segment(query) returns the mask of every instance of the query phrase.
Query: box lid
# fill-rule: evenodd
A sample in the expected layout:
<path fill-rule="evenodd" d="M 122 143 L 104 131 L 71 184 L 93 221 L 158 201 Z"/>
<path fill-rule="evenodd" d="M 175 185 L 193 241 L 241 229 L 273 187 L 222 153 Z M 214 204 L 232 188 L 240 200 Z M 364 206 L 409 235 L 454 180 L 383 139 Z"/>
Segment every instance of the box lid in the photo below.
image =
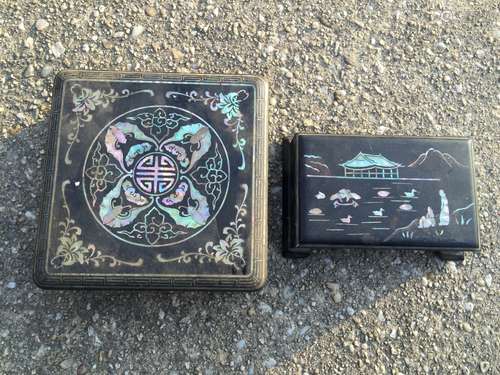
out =
<path fill-rule="evenodd" d="M 479 239 L 472 156 L 472 141 L 464 138 L 389 137 L 336 136 L 325 135 L 296 135 L 291 146 L 290 156 L 287 225 L 287 245 L 299 252 L 304 248 L 329 247 L 395 247 L 436 250 L 474 250 L 479 248 Z"/>
<path fill-rule="evenodd" d="M 43 203 L 41 209 L 34 273 L 38 286 L 50 288 L 116 288 L 255 289 L 263 285 L 267 272 L 266 212 L 267 208 L 267 143 L 266 120 L 267 86 L 264 80 L 251 76 L 196 75 L 66 71 L 58 75 L 55 82 Z"/>

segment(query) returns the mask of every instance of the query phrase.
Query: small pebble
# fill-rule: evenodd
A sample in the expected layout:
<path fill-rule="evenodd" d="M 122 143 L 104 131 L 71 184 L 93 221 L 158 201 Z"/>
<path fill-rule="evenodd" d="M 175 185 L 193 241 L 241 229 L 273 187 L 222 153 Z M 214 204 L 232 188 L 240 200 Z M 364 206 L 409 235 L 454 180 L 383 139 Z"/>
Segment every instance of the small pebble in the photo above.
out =
<path fill-rule="evenodd" d="M 463 325 L 463 329 L 467 332 L 469 333 L 472 332 L 473 329 L 472 328 L 470 324 L 466 322 L 464 322 Z"/>
<path fill-rule="evenodd" d="M 26 48 L 33 49 L 34 45 L 34 39 L 31 37 L 27 37 L 24 42 L 24 45 Z"/>
<path fill-rule="evenodd" d="M 263 362 L 263 365 L 268 369 L 274 368 L 277 364 L 277 362 L 273 357 L 269 358 Z"/>
<path fill-rule="evenodd" d="M 63 369 L 68 369 L 72 367 L 74 362 L 73 361 L 72 359 L 66 359 L 61 362 L 60 363 L 60 367 Z"/>
<path fill-rule="evenodd" d="M 90 51 L 90 46 L 86 43 L 85 42 L 82 46 L 82 51 L 86 53 Z"/>
<path fill-rule="evenodd" d="M 490 288 L 492 284 L 492 276 L 493 275 L 490 274 L 486 275 L 484 279 L 487 287 Z"/>
<path fill-rule="evenodd" d="M 344 58 L 347 65 L 353 66 L 357 65 L 358 61 L 357 57 L 355 54 L 351 53 L 352 54 L 348 54 L 344 55 Z"/>
<path fill-rule="evenodd" d="M 271 306 L 264 302 L 260 302 L 258 307 L 261 312 L 264 313 L 271 313 L 272 311 L 272 310 Z"/>
<path fill-rule="evenodd" d="M 35 26 L 38 31 L 44 31 L 49 25 L 49 23 L 44 19 L 38 19 L 35 24 Z"/>
<path fill-rule="evenodd" d="M 102 43 L 104 48 L 109 50 L 110 49 L 113 47 L 113 43 L 108 40 L 104 39 Z"/>
<path fill-rule="evenodd" d="M 464 304 L 464 307 L 465 311 L 470 312 L 472 312 L 474 308 L 474 304 L 470 302 L 468 302 Z"/>
<path fill-rule="evenodd" d="M 481 362 L 480 363 L 480 369 L 482 373 L 487 373 L 490 367 L 490 366 L 489 362 L 483 361 Z"/>
<path fill-rule="evenodd" d="M 8 282 L 6 286 L 8 289 L 12 289 L 16 288 L 16 284 L 17 286 L 16 282 L 12 281 Z"/>
<path fill-rule="evenodd" d="M 397 336 L 397 329 L 395 328 L 394 327 L 391 331 L 390 335 L 389 336 L 393 339 L 395 339 Z"/>
<path fill-rule="evenodd" d="M 284 299 L 287 300 L 291 298 L 295 295 L 295 293 L 294 289 L 290 286 L 286 286 L 283 290 L 282 294 Z"/>
<path fill-rule="evenodd" d="M 33 212 L 29 211 L 26 211 L 24 215 L 27 219 L 32 220 L 36 220 L 37 217 L 36 216 Z"/>
<path fill-rule="evenodd" d="M 379 311 L 377 318 L 380 322 L 385 322 L 385 317 L 383 311 Z"/>
<path fill-rule="evenodd" d="M 157 42 L 153 42 L 151 45 L 154 51 L 157 52 L 161 50 L 161 43 Z"/>
<path fill-rule="evenodd" d="M 24 76 L 26 77 L 30 77 L 34 76 L 34 72 L 35 72 L 33 65 L 30 64 L 25 70 L 24 72 Z"/>
<path fill-rule="evenodd" d="M 51 49 L 52 54 L 57 58 L 61 57 L 64 53 L 65 52 L 65 48 L 61 42 L 59 41 L 52 45 L 50 51 Z"/>
<path fill-rule="evenodd" d="M 184 53 L 183 53 L 179 50 L 175 48 L 172 48 L 171 51 L 173 56 L 175 60 L 179 60 L 183 58 L 184 57 Z"/>
<path fill-rule="evenodd" d="M 389 128 L 385 126 L 379 126 L 377 129 L 377 134 L 380 134 L 381 135 L 386 133 Z"/>
<path fill-rule="evenodd" d="M 40 75 L 44 78 L 48 77 L 53 71 L 53 67 L 50 65 L 45 65 L 42 69 Z"/>
<path fill-rule="evenodd" d="M 157 12 L 155 8 L 151 6 L 147 6 L 145 9 L 145 14 L 150 17 L 153 17 L 157 15 Z"/>
<path fill-rule="evenodd" d="M 159 311 L 159 319 L 162 320 L 165 318 L 165 313 L 161 308 Z"/>
<path fill-rule="evenodd" d="M 446 264 L 446 269 L 447 269 L 449 273 L 453 274 L 457 273 L 456 263 L 453 261 L 447 261 Z"/>
<path fill-rule="evenodd" d="M 340 303 L 342 300 L 342 296 L 340 292 L 337 292 L 333 293 L 332 297 L 335 303 Z"/>
<path fill-rule="evenodd" d="M 131 32 L 130 37 L 133 39 L 137 39 L 144 31 L 144 27 L 141 25 L 137 25 L 135 26 L 134 26 Z"/>
<path fill-rule="evenodd" d="M 335 92 L 335 99 L 338 101 L 340 101 L 344 99 L 347 94 L 348 93 L 344 90 L 338 90 L 336 91 Z"/>
<path fill-rule="evenodd" d="M 236 345 L 239 351 L 240 350 L 241 350 L 245 348 L 246 346 L 247 345 L 245 340 L 243 339 L 241 339 Z"/>
<path fill-rule="evenodd" d="M 334 292 L 336 292 L 340 290 L 340 285 L 337 283 L 328 282 L 326 285 L 328 289 L 329 289 Z"/>

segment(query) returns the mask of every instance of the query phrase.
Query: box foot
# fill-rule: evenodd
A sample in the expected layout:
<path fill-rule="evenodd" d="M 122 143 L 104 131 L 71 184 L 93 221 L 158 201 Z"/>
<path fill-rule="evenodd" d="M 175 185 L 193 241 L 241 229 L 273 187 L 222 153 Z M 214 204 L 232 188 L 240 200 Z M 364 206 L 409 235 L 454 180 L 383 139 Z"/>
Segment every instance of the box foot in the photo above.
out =
<path fill-rule="evenodd" d="M 440 251 L 436 252 L 437 256 L 441 259 L 447 261 L 447 260 L 454 261 L 463 261 L 465 252 L 463 251 L 453 251 L 449 250 L 451 251 Z"/>

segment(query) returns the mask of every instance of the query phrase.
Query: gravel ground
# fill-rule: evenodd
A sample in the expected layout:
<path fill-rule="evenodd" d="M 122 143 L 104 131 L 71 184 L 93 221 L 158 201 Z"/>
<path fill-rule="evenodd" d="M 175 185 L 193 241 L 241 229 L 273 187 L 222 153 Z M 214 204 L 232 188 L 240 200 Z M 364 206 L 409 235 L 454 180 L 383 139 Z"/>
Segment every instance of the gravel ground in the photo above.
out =
<path fill-rule="evenodd" d="M 126 374 L 235 373 L 456 374 L 499 374 L 500 337 L 498 264 L 500 199 L 499 174 L 500 107 L 498 90 L 500 21 L 498 4 L 494 1 L 369 1 L 362 5 L 355 1 L 263 2 L 172 1 L 145 6 L 132 3 L 110 2 L 0 0 L 0 197 L 0 374 Z M 482 238 L 481 254 L 468 254 L 464 263 L 442 262 L 429 254 L 399 251 L 349 251 L 321 252 L 305 260 L 284 260 L 280 254 L 281 183 L 279 173 L 270 173 L 270 275 L 268 284 L 261 292 L 240 294 L 41 291 L 31 281 L 31 266 L 39 196 L 53 74 L 63 68 L 260 74 L 270 81 L 270 168 L 279 171 L 281 139 L 298 131 L 345 134 L 462 135 L 474 137 Z"/>

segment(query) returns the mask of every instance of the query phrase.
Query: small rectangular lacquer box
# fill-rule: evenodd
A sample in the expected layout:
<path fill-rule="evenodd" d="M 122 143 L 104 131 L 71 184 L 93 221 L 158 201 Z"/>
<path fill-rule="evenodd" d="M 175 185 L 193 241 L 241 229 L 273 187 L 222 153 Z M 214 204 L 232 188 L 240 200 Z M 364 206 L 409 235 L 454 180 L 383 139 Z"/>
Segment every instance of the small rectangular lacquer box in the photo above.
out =
<path fill-rule="evenodd" d="M 444 258 L 463 258 L 463 250 L 479 250 L 479 240 L 472 156 L 472 141 L 464 138 L 377 137 L 317 135 L 295 135 L 293 142 L 285 144 L 285 208 L 284 212 L 285 242 L 284 254 L 288 256 L 306 256 L 311 249 L 329 247 L 397 248 L 435 250 Z"/>
<path fill-rule="evenodd" d="M 263 286 L 267 273 L 267 133 L 266 129 L 267 83 L 259 77 L 244 76 L 67 71 L 58 75 L 55 81 L 43 199 L 41 210 L 34 273 L 35 283 L 44 288 L 122 288 L 252 290 Z"/>

